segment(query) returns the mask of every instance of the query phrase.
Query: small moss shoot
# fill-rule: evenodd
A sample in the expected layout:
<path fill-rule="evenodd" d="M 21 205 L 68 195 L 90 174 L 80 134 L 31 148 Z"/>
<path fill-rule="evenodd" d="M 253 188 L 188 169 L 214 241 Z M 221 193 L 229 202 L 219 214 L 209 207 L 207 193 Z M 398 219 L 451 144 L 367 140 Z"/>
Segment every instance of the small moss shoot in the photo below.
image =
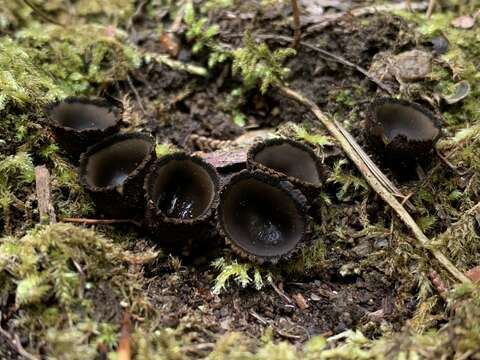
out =
<path fill-rule="evenodd" d="M 215 282 L 212 290 L 214 294 L 220 294 L 232 281 L 244 288 L 248 286 L 253 286 L 256 290 L 260 290 L 264 287 L 265 283 L 270 283 L 272 280 L 272 275 L 269 271 L 261 269 L 260 266 L 249 263 L 240 263 L 236 260 L 232 260 L 228 258 L 221 257 L 212 262 L 212 265 L 218 273 L 215 279 Z"/>

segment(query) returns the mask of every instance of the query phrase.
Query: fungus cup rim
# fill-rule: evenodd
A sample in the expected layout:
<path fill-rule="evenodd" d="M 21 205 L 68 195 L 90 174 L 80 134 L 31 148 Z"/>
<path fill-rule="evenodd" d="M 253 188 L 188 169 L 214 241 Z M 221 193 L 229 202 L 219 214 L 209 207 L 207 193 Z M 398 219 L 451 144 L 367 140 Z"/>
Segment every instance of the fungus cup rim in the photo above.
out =
<path fill-rule="evenodd" d="M 92 97 L 80 97 L 72 96 L 48 104 L 45 106 L 44 111 L 46 115 L 44 119 L 39 121 L 43 124 L 56 129 L 60 129 L 69 133 L 76 134 L 81 134 L 106 133 L 121 126 L 122 121 L 123 107 L 116 105 L 104 98 Z M 102 129 L 93 127 L 91 128 L 77 129 L 62 125 L 55 121 L 52 115 L 52 111 L 57 107 L 64 103 L 67 104 L 72 104 L 91 105 L 104 108 L 107 108 L 113 111 L 115 120 L 113 124 Z"/>
<path fill-rule="evenodd" d="M 295 185 L 319 189 L 324 185 L 324 180 L 325 174 L 323 165 L 319 157 L 315 153 L 312 148 L 301 142 L 285 138 L 278 137 L 280 138 L 266 139 L 251 146 L 247 153 L 247 166 L 251 171 L 253 167 L 256 167 L 263 172 L 267 173 L 269 172 L 273 172 L 280 177 Z M 263 150 L 268 147 L 273 146 L 281 145 L 286 144 L 297 148 L 307 153 L 308 155 L 314 163 L 319 179 L 319 184 L 297 178 L 264 165 L 255 160 L 255 156 L 259 154 Z"/>
<path fill-rule="evenodd" d="M 309 230 L 308 213 L 308 205 L 307 200 L 303 193 L 290 182 L 280 178 L 272 176 L 262 171 L 258 170 L 251 171 L 247 170 L 243 170 L 233 175 L 228 183 L 224 185 L 219 195 L 219 204 L 216 212 L 217 224 L 217 228 L 220 234 L 231 247 L 235 253 L 252 261 L 260 264 L 267 263 L 275 264 L 281 260 L 287 260 L 307 245 L 307 235 Z M 290 198 L 298 212 L 301 219 L 303 219 L 303 229 L 300 230 L 300 236 L 294 247 L 290 250 L 282 254 L 269 256 L 263 255 L 257 255 L 242 247 L 230 237 L 221 216 L 224 209 L 222 200 L 226 195 L 230 191 L 231 187 L 242 181 L 252 178 L 257 181 L 280 190 Z"/>
<path fill-rule="evenodd" d="M 219 195 L 221 188 L 221 181 L 220 176 L 217 171 L 212 165 L 205 161 L 200 157 L 195 155 L 191 155 L 184 152 L 177 152 L 165 155 L 156 160 L 152 165 L 144 181 L 144 189 L 147 202 L 147 207 L 154 211 L 155 216 L 158 216 L 163 222 L 172 224 L 193 225 L 203 222 L 210 218 L 214 212 L 215 212 L 219 202 Z M 200 215 L 191 219 L 182 219 L 169 217 L 161 210 L 157 207 L 152 198 L 151 191 L 155 184 L 155 180 L 157 173 L 162 167 L 170 162 L 171 161 L 189 161 L 201 167 L 206 171 L 213 183 L 214 189 L 213 199 L 211 201 L 207 209 Z"/>
<path fill-rule="evenodd" d="M 114 134 L 95 144 L 89 147 L 85 152 L 81 154 L 79 164 L 79 180 L 82 186 L 90 191 L 100 193 L 117 189 L 120 185 L 111 185 L 103 187 L 92 186 L 87 179 L 88 177 L 87 167 L 90 157 L 96 153 L 118 142 L 133 139 L 143 140 L 149 144 L 150 148 L 147 154 L 135 169 L 130 173 L 121 186 L 127 185 L 142 171 L 143 171 L 148 164 L 155 156 L 155 142 L 153 137 L 149 134 L 141 132 L 136 132 L 132 133 L 126 133 Z"/>
<path fill-rule="evenodd" d="M 416 111 L 427 117 L 438 132 L 436 136 L 424 139 L 412 139 L 403 134 L 398 134 L 385 143 L 386 147 L 398 139 L 403 139 L 408 143 L 417 143 L 432 142 L 433 146 L 443 135 L 442 129 L 443 121 L 431 111 L 425 107 L 417 103 L 403 99 L 400 99 L 385 97 L 374 99 L 370 104 L 367 113 L 367 122 L 376 127 L 380 128 L 382 132 L 382 141 L 385 137 L 384 132 L 385 127 L 383 122 L 379 120 L 376 114 L 376 109 L 381 106 L 390 104 L 393 105 L 397 105 L 412 108 Z"/>

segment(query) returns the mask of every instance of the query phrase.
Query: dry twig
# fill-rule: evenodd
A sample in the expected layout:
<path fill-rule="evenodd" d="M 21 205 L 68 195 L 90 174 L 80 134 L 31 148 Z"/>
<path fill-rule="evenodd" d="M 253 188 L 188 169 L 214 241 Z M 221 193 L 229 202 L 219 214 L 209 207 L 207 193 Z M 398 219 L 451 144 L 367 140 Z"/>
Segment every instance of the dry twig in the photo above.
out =
<path fill-rule="evenodd" d="M 129 328 L 130 326 L 130 316 L 128 311 L 126 311 L 123 318 L 121 332 L 121 336 L 118 348 L 117 357 L 118 360 L 131 360 L 131 355 L 130 332 Z"/>
<path fill-rule="evenodd" d="M 429 0 L 428 8 L 427 9 L 426 16 L 429 20 L 431 16 L 432 16 L 434 8 L 435 8 L 436 2 L 435 0 Z"/>
<path fill-rule="evenodd" d="M 50 174 L 47 168 L 44 165 L 35 167 L 36 188 L 36 192 L 37 196 L 38 206 L 40 217 L 40 222 L 51 223 L 56 223 L 56 216 L 54 207 L 52 203 L 51 197 L 50 182 Z"/>
<path fill-rule="evenodd" d="M 36 4 L 35 4 L 30 0 L 23 0 L 23 2 L 33 10 L 38 16 L 44 20 L 53 24 L 58 25 L 64 27 L 65 25 L 57 21 L 46 14 L 42 9 L 38 8 Z"/>
<path fill-rule="evenodd" d="M 292 42 L 291 45 L 292 48 L 297 49 L 301 39 L 301 30 L 300 15 L 300 11 L 299 7 L 298 0 L 291 0 L 292 4 L 292 8 L 294 25 L 294 37 Z"/>
<path fill-rule="evenodd" d="M 74 218 L 62 218 L 61 220 L 62 222 L 71 223 L 75 223 L 87 225 L 102 225 L 125 224 L 130 223 L 137 226 L 141 226 L 140 222 L 137 221 L 132 219 L 96 219 Z"/>
<path fill-rule="evenodd" d="M 134 85 L 130 75 L 127 75 L 127 82 L 129 86 L 133 93 L 140 108 L 144 115 L 146 113 L 145 106 L 144 108 L 143 102 L 138 92 L 138 91 Z"/>

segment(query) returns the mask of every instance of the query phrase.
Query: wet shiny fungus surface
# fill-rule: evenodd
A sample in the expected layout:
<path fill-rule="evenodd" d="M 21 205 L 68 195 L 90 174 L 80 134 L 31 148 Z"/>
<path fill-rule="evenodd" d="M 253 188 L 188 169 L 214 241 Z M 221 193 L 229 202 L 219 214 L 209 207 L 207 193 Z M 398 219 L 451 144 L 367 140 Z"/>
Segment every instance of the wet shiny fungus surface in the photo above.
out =
<path fill-rule="evenodd" d="M 152 144 L 148 141 L 141 138 L 129 138 L 117 141 L 95 152 L 88 157 L 87 170 L 87 181 L 91 187 L 102 188 L 122 185 L 125 181 L 150 154 Z"/>
<path fill-rule="evenodd" d="M 299 210 L 295 201 L 285 190 L 262 181 L 254 177 L 247 177 L 228 186 L 221 198 L 222 203 L 220 216 L 220 220 L 229 239 L 242 249 L 251 254 L 264 257 L 275 256 L 280 256 L 291 251 L 303 237 L 306 225 L 305 219 Z"/>
<path fill-rule="evenodd" d="M 216 184 L 217 180 L 213 178 L 211 173 L 199 162 L 192 161 L 187 158 L 172 158 L 156 167 L 150 176 L 149 183 L 148 195 L 154 202 L 161 213 L 168 218 L 185 220 L 194 219 L 203 215 L 211 206 L 216 194 L 217 188 Z"/>

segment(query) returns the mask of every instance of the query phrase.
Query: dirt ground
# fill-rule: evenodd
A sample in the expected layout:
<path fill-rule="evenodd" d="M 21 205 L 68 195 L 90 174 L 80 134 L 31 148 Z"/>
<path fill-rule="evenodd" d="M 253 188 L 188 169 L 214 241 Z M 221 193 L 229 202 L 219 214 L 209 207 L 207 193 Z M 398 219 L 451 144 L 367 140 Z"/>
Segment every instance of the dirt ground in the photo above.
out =
<path fill-rule="evenodd" d="M 359 275 L 338 276 L 340 267 L 362 261 L 373 250 L 388 251 L 393 245 L 388 238 L 362 239 L 348 245 L 336 247 L 334 243 L 326 243 L 326 261 L 321 267 L 312 269 L 311 274 L 287 276 L 277 285 L 284 289 L 279 293 L 269 286 L 260 292 L 249 289 L 230 289 L 218 296 L 211 295 L 212 274 L 207 267 L 187 266 L 179 272 L 157 274 L 149 282 L 148 290 L 154 303 L 159 309 L 163 326 L 177 326 L 183 317 L 196 314 L 209 332 L 240 331 L 259 338 L 266 326 L 272 326 L 276 338 L 297 342 L 303 342 L 315 335 L 331 335 L 364 325 L 371 335 L 375 335 L 375 324 L 387 320 L 398 330 L 415 309 L 415 296 L 402 300 L 402 306 L 395 307 L 398 283 L 394 274 L 386 274 L 385 270 L 370 266 Z M 133 74 L 135 85 L 145 107 L 151 109 L 150 101 L 154 101 L 158 108 L 147 112 L 147 126 L 158 138 L 190 151 L 200 150 L 187 140 L 193 134 L 221 140 L 232 140 L 246 131 L 232 122 L 230 115 L 224 108 L 225 95 L 240 84 L 239 79 L 231 76 L 227 67 L 196 85 L 191 94 L 179 101 L 186 85 L 193 80 L 189 76 L 173 71 L 165 66 L 154 65 L 140 69 Z M 300 48 L 298 55 L 285 64 L 292 70 L 288 80 L 293 88 L 300 90 L 325 110 L 347 118 L 361 111 L 362 103 L 375 96 L 377 87 L 357 71 L 320 57 L 316 51 Z M 376 14 L 360 19 L 347 15 L 320 30 L 306 31 L 304 40 L 330 51 L 368 69 L 375 54 L 381 51 L 398 51 L 413 46 L 414 39 L 408 36 L 408 26 L 401 18 L 388 14 Z M 252 1 L 246 2 L 238 9 L 221 11 L 212 18 L 213 22 L 220 24 L 222 37 L 230 46 L 240 46 L 241 38 L 229 36 L 259 29 L 266 34 L 290 35 L 291 31 L 284 21 L 290 10 L 288 6 L 278 6 L 267 10 Z M 240 108 L 248 117 L 248 126 L 252 129 L 277 127 L 287 122 L 300 123 L 313 120 L 307 111 L 271 90 L 263 96 L 255 92 L 249 93 Z M 341 222 L 353 227 L 361 225 L 351 219 L 359 215 L 349 206 L 340 205 Z M 150 19 L 138 14 L 133 25 L 137 32 L 148 34 L 149 26 L 156 26 Z M 189 54 L 189 44 L 180 43 L 179 56 L 188 61 L 202 61 L 201 57 Z M 156 41 L 140 38 L 137 44 L 150 50 L 164 51 Z M 340 92 L 352 93 L 350 101 L 359 107 L 335 101 Z M 299 294 L 307 301 L 307 308 L 301 310 L 292 298 Z M 356 132 L 362 128 L 355 123 L 351 128 Z M 271 45 L 275 47 L 283 44 L 272 40 Z M 210 342 L 208 336 L 201 341 Z M 158 107 L 158 99 L 163 99 Z"/>
<path fill-rule="evenodd" d="M 417 320 L 439 327 L 446 323 L 445 303 L 430 284 L 429 296 L 438 300 L 429 309 L 433 315 L 418 320 L 424 306 L 418 290 L 423 287 L 418 278 L 429 283 L 430 263 L 412 261 L 428 254 L 423 248 L 416 250 L 408 232 L 387 206 L 372 192 L 354 182 L 360 177 L 350 163 L 345 170 L 353 181 L 347 195 L 339 196 L 345 183 L 329 181 L 323 189 L 332 202 L 310 210 L 313 241 L 321 241 L 323 253 L 307 266 L 301 258 L 261 269 L 272 274 L 272 284 L 266 282 L 260 291 L 250 286 L 243 288 L 233 281 L 218 295 L 211 290 L 219 273 L 210 265 L 217 257 L 236 258 L 215 229 L 210 237 L 201 240 L 200 247 L 215 248 L 207 253 L 197 249 L 186 256 L 162 248 L 155 236 L 132 225 L 94 226 L 95 231 L 116 240 L 134 254 L 153 248 L 162 252 L 154 261 L 141 264 L 131 263 L 125 271 L 139 277 L 140 290 L 151 311 L 142 316 L 133 314 L 131 330 L 147 326 L 146 332 L 169 328 L 188 343 L 181 351 L 188 359 L 206 358 L 216 347 L 216 342 L 223 335 L 238 331 L 251 339 L 260 339 L 270 330 L 274 341 L 285 341 L 299 348 L 317 335 L 328 338 L 351 329 L 359 330 L 371 341 L 387 333 L 400 332 Z M 158 143 L 190 152 L 211 150 L 192 139 L 192 135 L 212 140 L 233 140 L 253 130 L 289 130 L 292 124 L 302 125 L 320 134 L 326 134 L 307 109 L 286 98 L 272 87 L 263 95 L 256 89 L 243 89 L 241 75 L 233 73 L 229 61 L 208 70 L 207 76 L 196 76 L 156 61 L 143 61 L 139 67 L 129 72 L 128 78 L 105 84 L 97 89 L 97 94 L 128 102 L 129 130 L 147 131 L 154 135 Z M 285 60 L 283 65 L 291 70 L 285 82 L 312 100 L 324 111 L 342 123 L 404 193 L 414 193 L 441 162 L 437 157 L 420 164 L 420 169 L 391 169 L 368 143 L 363 131 L 367 107 L 371 100 L 386 93 L 358 70 L 327 57 L 311 47 L 300 46 L 296 55 Z M 316 17 L 332 19 L 321 23 L 315 17 L 303 18 L 302 41 L 345 59 L 367 71 L 382 53 L 397 54 L 418 48 L 435 57 L 433 49 L 414 32 L 415 24 L 391 12 L 366 11 L 359 16 L 349 10 L 370 7 L 375 1 L 319 1 L 325 13 Z M 194 40 L 187 38 L 188 26 L 169 12 L 173 5 L 168 1 L 136 1 L 134 14 L 129 19 L 125 28 L 127 38 L 140 52 L 165 55 L 179 61 L 207 68 L 208 49 L 193 53 Z M 218 43 L 229 49 L 242 47 L 244 33 L 248 31 L 265 40 L 271 49 L 285 47 L 293 33 L 289 2 L 266 6 L 258 1 L 246 0 L 235 6 L 211 10 L 203 14 L 209 22 L 219 26 Z M 85 289 L 85 298 L 92 302 L 93 321 L 121 325 L 125 312 L 121 294 L 114 289 L 117 285 L 107 279 Z M 46 358 L 50 344 L 39 336 L 27 333 L 28 326 L 19 324 L 15 293 L 9 292 L 1 298 L 1 328 L 18 332 L 23 347 Z M 26 214 L 16 208 L 11 211 L 13 234 L 21 237 L 36 220 L 34 195 L 25 190 L 17 196 L 23 201 L 30 200 Z M 425 232 L 436 237 L 454 224 L 462 212 L 461 204 L 453 203 L 451 213 L 440 213 L 438 221 Z M 335 144 L 316 151 L 323 157 L 328 177 L 338 174 L 338 162 L 345 157 Z M 441 105 L 411 91 L 411 98 L 437 113 L 441 111 Z M 442 174 L 463 190 L 470 185 L 454 172 L 444 169 Z M 396 79 L 384 80 L 394 94 L 408 93 L 403 82 Z M 11 352 L 18 352 L 9 340 L 0 346 L 0 358 L 13 359 Z M 12 146 L 0 143 L 6 156 L 14 154 L 22 146 L 12 140 Z M 77 199 L 64 189 L 55 194 L 66 202 Z M 97 358 L 106 358 L 108 350 L 97 345 Z M 45 304 L 56 304 L 53 295 L 44 299 Z M 418 218 L 435 208 L 434 200 Z M 0 222 L 1 230 L 7 234 L 7 220 Z M 244 124 L 233 121 L 241 113 Z M 446 131 L 452 135 L 457 127 L 453 126 Z M 34 154 L 35 165 L 43 159 Z M 427 191 L 434 192 L 436 184 L 431 184 Z M 304 1 L 311 9 L 315 1 Z M 196 9 L 206 2 L 195 1 Z M 241 88 L 241 96 L 231 96 Z M 166 29 L 160 37 L 158 28 Z"/>

